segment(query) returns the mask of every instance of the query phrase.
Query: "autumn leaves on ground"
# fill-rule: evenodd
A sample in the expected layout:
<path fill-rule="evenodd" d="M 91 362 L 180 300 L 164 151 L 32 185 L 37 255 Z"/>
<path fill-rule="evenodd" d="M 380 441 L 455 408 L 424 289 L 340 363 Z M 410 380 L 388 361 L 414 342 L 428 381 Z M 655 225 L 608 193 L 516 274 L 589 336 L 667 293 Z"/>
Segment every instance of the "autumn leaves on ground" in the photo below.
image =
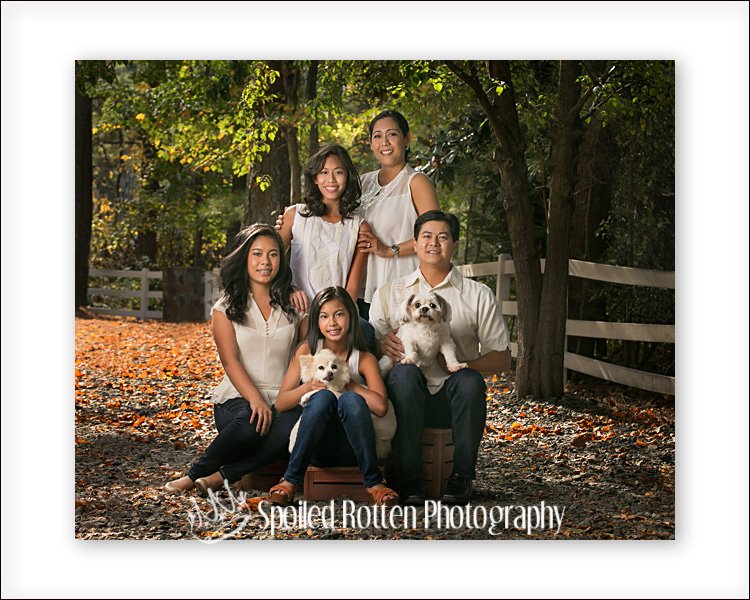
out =
<path fill-rule="evenodd" d="M 488 421 L 480 452 L 473 505 L 487 507 L 554 505 L 566 508 L 560 530 L 525 531 L 511 526 L 491 535 L 486 528 L 338 529 L 292 529 L 271 535 L 258 519 L 243 519 L 245 526 L 229 537 L 251 539 L 285 538 L 374 539 L 674 539 L 674 399 L 601 383 L 569 384 L 565 397 L 556 404 L 515 397 L 510 380 L 495 377 L 488 379 Z M 207 515 L 216 507 L 193 493 L 183 495 L 164 493 L 163 483 L 183 473 L 215 435 L 211 405 L 205 401 L 206 394 L 223 376 L 208 324 L 175 324 L 125 319 L 76 319 L 75 409 L 75 526 L 78 539 L 183 539 L 224 537 L 230 525 L 216 522 L 196 532 L 194 516 L 198 510 Z M 257 500 L 229 506 L 234 524 L 257 507 Z"/>

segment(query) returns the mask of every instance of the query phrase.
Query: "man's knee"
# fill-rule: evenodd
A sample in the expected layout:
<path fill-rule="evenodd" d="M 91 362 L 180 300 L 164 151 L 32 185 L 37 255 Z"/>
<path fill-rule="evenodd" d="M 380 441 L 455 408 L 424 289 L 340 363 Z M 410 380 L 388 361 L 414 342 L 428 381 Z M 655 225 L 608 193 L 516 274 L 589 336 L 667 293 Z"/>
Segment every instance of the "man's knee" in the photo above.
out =
<path fill-rule="evenodd" d="M 421 370 L 415 364 L 396 364 L 389 373 L 386 379 L 387 387 L 397 392 L 402 389 L 420 385 L 424 380 L 424 376 Z"/>
<path fill-rule="evenodd" d="M 486 401 L 486 384 L 482 375 L 474 369 L 464 368 L 455 373 L 451 377 L 451 382 L 453 389 L 453 402 L 460 401 L 474 403 L 480 403 L 484 404 Z"/>

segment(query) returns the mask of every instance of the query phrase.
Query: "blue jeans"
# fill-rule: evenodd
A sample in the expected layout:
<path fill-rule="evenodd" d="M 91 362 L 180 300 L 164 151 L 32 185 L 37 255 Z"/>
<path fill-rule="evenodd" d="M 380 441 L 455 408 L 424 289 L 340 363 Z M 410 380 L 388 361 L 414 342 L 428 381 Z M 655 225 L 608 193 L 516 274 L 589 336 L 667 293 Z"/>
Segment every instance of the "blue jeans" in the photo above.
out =
<path fill-rule="evenodd" d="M 376 356 L 380 356 L 376 352 L 376 339 L 374 327 L 368 321 L 362 317 L 359 317 L 359 323 L 361 332 L 368 351 Z"/>
<path fill-rule="evenodd" d="M 321 466 L 349 466 L 357 463 L 363 476 L 363 483 L 367 488 L 383 482 L 383 478 L 377 466 L 377 458 L 375 448 L 375 436 L 370 412 L 363 397 L 355 392 L 345 392 L 337 399 L 334 393 L 328 390 L 320 390 L 311 397 L 303 410 L 297 437 L 284 478 L 294 484 L 302 484 L 307 466 L 311 463 Z"/>
<path fill-rule="evenodd" d="M 280 413 L 272 406 L 272 423 L 268 433 L 262 437 L 256 430 L 256 425 L 249 422 L 251 414 L 249 403 L 243 398 L 239 397 L 214 405 L 215 424 L 218 434 L 201 456 L 189 469 L 188 476 L 192 481 L 219 471 L 225 479 L 232 483 L 238 480 L 245 474 L 288 454 L 287 448 L 290 433 L 302 409 L 299 407 Z"/>
<path fill-rule="evenodd" d="M 452 428 L 454 447 L 454 463 L 453 472 L 467 478 L 474 479 L 478 452 L 486 419 L 486 386 L 483 377 L 475 370 L 466 368 L 452 374 L 436 394 L 430 394 L 423 372 L 414 365 L 397 364 L 391 371 L 386 379 L 388 394 L 394 405 L 398 424 L 395 440 L 400 470 L 404 488 L 417 489 L 423 487 L 422 462 L 422 435 L 424 427 Z"/>

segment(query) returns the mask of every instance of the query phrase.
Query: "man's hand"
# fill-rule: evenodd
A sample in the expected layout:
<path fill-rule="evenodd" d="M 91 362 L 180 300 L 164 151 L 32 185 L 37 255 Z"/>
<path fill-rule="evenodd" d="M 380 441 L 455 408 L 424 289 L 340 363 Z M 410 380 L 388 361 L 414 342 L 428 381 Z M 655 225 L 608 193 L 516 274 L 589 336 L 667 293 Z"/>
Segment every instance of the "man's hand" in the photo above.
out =
<path fill-rule="evenodd" d="M 395 363 L 399 363 L 404 356 L 404 347 L 399 337 L 397 336 L 398 328 L 395 328 L 389 332 L 378 341 L 378 345 L 380 350 L 384 355 L 388 355 Z"/>

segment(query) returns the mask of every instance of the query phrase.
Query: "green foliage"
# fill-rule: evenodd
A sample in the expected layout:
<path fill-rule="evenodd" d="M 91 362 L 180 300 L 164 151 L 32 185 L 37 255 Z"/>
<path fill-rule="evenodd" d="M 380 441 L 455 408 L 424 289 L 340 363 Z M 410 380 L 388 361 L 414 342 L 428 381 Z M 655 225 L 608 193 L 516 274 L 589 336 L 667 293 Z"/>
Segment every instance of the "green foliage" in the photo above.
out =
<path fill-rule="evenodd" d="M 296 128 L 302 166 L 307 162 L 307 136 L 314 124 L 320 143 L 337 142 L 348 148 L 361 174 L 378 166 L 369 149 L 367 125 L 375 114 L 390 107 L 406 114 L 412 128 L 411 163 L 434 180 L 441 206 L 458 214 L 463 228 L 457 262 L 483 262 L 510 251 L 508 228 L 500 194 L 500 174 L 495 161 L 496 139 L 472 90 L 440 61 L 317 61 L 316 97 L 308 101 L 303 93 L 312 61 L 287 61 L 287 67 L 300 75 L 296 98 L 281 97 L 282 73 L 265 61 L 76 61 L 76 85 L 94 99 L 95 212 L 92 236 L 92 266 L 119 268 L 150 266 L 156 268 L 186 264 L 217 265 L 230 233 L 242 219 L 247 175 L 269 149 L 269 141 Z M 605 260 L 614 264 L 662 269 L 674 269 L 674 63 L 660 61 L 585 61 L 579 82 L 587 100 L 581 111 L 585 127 L 595 117 L 609 133 L 604 151 L 613 167 L 607 174 L 611 208 L 596 233 L 606 246 Z M 541 256 L 545 256 L 549 189 L 550 137 L 554 129 L 558 67 L 555 61 L 515 61 L 511 63 L 512 83 L 525 145 L 529 193 L 534 209 L 537 243 Z M 609 320 L 674 322 L 674 294 L 668 291 L 592 285 L 589 300 L 604 303 Z M 510 91 L 510 82 L 490 79 L 484 61 L 461 61 L 461 69 L 474 73 L 491 100 Z M 143 254 L 149 235 L 156 239 L 156 256 Z M 627 360 L 647 360 L 648 349 L 631 353 Z M 620 361 L 626 350 L 615 345 L 607 350 Z M 261 189 L 274 183 L 253 173 Z M 671 361 L 658 349 L 649 360 Z"/>

